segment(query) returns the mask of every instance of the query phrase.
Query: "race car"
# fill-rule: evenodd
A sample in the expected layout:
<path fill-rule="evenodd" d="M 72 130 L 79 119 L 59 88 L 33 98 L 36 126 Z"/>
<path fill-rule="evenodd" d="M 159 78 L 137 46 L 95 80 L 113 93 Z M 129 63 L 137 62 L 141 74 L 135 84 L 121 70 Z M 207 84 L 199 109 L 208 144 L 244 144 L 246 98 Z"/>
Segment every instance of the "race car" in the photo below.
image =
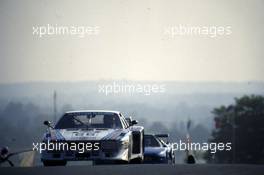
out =
<path fill-rule="evenodd" d="M 66 165 L 67 161 L 91 160 L 94 164 L 123 163 L 141 163 L 144 158 L 144 145 L 143 141 L 144 133 L 144 127 L 140 126 L 134 126 L 138 123 L 135 119 L 128 123 L 123 114 L 118 111 L 94 110 L 87 110 L 83 111 L 73 111 L 67 112 L 59 119 L 54 128 L 49 120 L 43 123 L 48 126 L 47 131 L 44 135 L 42 143 L 42 148 L 46 148 L 41 153 L 41 160 L 45 166 Z"/>
<path fill-rule="evenodd" d="M 169 134 L 156 134 L 158 135 L 151 134 L 147 134 L 145 135 L 144 136 L 144 144 L 145 148 L 144 157 L 144 163 L 151 164 L 174 164 L 175 162 L 175 154 L 173 150 L 173 147 L 168 141 Z M 162 139 L 166 138 L 167 140 L 167 142 L 166 142 Z"/>

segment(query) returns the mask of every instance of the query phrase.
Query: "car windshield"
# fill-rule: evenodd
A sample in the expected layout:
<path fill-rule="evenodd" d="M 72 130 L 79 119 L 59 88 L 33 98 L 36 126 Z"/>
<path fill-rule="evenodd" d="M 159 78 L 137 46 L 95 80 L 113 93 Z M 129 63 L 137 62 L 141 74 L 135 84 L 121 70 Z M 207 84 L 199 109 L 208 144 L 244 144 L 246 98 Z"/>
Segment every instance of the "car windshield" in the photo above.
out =
<path fill-rule="evenodd" d="M 145 139 L 144 137 L 145 141 L 144 140 L 145 144 L 145 147 L 161 147 L 162 145 L 161 144 L 154 136 L 150 135 L 145 135 Z"/>
<path fill-rule="evenodd" d="M 85 114 L 79 113 L 66 113 L 58 122 L 55 127 L 55 129 L 60 129 L 79 128 L 88 128 L 86 129 L 95 128 L 122 128 L 122 126 L 119 118 L 117 114 L 111 113 L 83 113 Z"/>

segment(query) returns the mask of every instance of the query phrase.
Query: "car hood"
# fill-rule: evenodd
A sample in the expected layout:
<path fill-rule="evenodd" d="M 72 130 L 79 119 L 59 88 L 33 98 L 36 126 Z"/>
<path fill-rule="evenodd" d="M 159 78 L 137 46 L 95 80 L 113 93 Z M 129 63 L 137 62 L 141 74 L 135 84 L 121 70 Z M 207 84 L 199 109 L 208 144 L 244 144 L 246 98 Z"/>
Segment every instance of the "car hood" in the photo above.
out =
<path fill-rule="evenodd" d="M 82 129 L 77 130 L 69 129 L 56 129 L 51 131 L 49 136 L 51 139 L 52 140 L 63 140 L 72 141 L 85 140 L 89 141 L 108 140 L 118 140 L 125 136 L 128 131 L 129 130 L 121 129 L 90 129 L 86 130 Z"/>
<path fill-rule="evenodd" d="M 145 147 L 144 155 L 145 153 L 145 155 L 158 154 L 166 149 L 167 148 L 161 147 Z"/>

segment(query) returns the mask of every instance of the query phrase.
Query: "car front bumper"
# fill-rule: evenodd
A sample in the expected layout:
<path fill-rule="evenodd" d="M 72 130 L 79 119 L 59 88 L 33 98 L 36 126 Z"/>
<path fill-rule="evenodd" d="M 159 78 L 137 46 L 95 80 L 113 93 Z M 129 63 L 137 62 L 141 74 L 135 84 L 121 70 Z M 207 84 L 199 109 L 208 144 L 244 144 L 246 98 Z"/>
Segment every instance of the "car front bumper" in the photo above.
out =
<path fill-rule="evenodd" d="M 81 153 L 74 151 L 43 151 L 41 154 L 41 159 L 42 161 L 51 160 L 61 160 L 72 161 L 91 160 L 116 160 L 129 161 L 129 152 L 128 148 L 124 149 L 121 149 L 117 151 L 109 152 L 111 151 L 105 152 L 101 151 L 103 150 L 97 151 L 92 151 Z"/>
<path fill-rule="evenodd" d="M 168 158 L 159 156 L 157 155 L 146 155 L 145 153 L 144 158 L 144 163 L 149 164 L 168 164 L 169 162 Z"/>

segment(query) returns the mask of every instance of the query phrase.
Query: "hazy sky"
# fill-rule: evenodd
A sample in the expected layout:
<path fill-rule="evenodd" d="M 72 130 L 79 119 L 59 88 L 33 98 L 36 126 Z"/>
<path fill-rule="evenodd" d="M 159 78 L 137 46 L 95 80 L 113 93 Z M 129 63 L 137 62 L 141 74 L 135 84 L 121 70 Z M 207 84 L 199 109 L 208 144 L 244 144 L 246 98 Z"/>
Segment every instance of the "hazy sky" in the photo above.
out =
<path fill-rule="evenodd" d="M 264 80 L 264 50 L 263 46 L 264 36 L 264 0 L 257 0 L 194 0 L 124 0 L 64 1 L 44 0 L 30 1 L 0 0 L 0 38 L 1 42 L 0 51 L 0 83 L 32 81 L 72 81 L 106 79 L 157 80 L 204 81 L 235 81 Z M 99 34 L 80 38 L 76 36 L 47 36 L 40 38 L 33 34 L 33 26 L 48 25 L 46 24 L 68 26 L 99 26 Z M 193 36 L 189 35 L 170 37 L 163 32 L 169 26 L 178 26 L 179 24 L 190 26 L 230 26 L 232 34 L 214 38 L 199 35 Z"/>

